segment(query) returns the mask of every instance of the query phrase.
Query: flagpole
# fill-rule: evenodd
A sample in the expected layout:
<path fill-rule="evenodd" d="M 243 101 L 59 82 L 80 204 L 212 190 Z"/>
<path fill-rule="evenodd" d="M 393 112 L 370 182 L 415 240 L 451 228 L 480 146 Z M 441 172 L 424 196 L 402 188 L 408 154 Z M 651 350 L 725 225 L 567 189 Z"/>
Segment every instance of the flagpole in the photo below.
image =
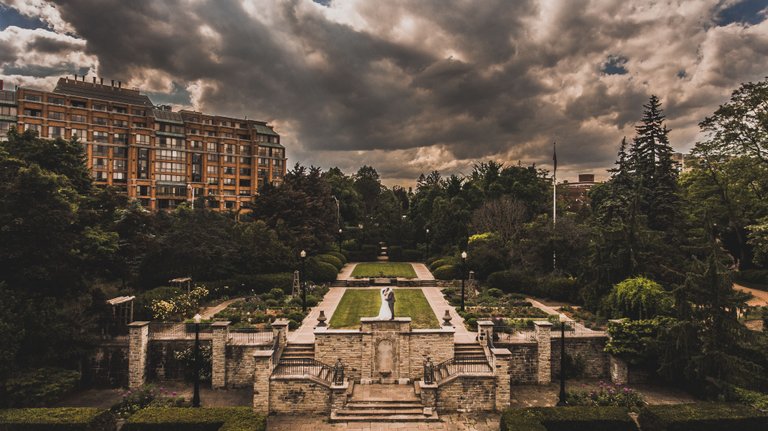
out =
<path fill-rule="evenodd" d="M 556 261 L 557 263 L 556 254 L 556 250 L 554 246 L 554 239 L 556 224 L 557 215 L 556 214 L 556 201 L 557 197 L 556 188 L 557 184 L 556 179 L 557 164 L 556 149 L 556 142 L 553 142 L 553 200 L 553 218 L 552 216 L 553 224 L 553 271 L 556 271 Z"/>

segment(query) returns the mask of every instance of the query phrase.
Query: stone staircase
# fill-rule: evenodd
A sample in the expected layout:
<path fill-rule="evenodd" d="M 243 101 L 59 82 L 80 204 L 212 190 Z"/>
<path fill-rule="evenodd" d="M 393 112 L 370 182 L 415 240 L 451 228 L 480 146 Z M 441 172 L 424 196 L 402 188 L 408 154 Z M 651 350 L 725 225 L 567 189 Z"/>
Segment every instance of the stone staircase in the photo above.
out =
<path fill-rule="evenodd" d="M 440 421 L 437 413 L 431 408 L 424 408 L 412 385 L 385 385 L 376 384 L 372 385 L 355 385 L 352 396 L 343 408 L 332 411 L 330 419 L 331 422 L 425 422 Z"/>
<path fill-rule="evenodd" d="M 288 361 L 294 359 L 314 359 L 314 343 L 290 343 L 286 345 L 286 346 L 280 358 L 280 362 Z"/>
<path fill-rule="evenodd" d="M 470 363 L 487 363 L 488 361 L 482 346 L 476 342 L 471 343 L 458 343 L 454 344 L 454 358 L 463 362 Z"/>

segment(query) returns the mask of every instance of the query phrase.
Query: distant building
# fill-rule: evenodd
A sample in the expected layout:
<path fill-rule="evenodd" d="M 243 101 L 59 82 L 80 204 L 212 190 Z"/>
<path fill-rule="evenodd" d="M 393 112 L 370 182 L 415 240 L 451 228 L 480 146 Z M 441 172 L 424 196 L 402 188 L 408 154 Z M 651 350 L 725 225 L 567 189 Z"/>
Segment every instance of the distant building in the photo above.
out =
<path fill-rule="evenodd" d="M 585 174 L 579 174 L 577 182 L 571 183 L 567 181 L 564 181 L 558 185 L 558 192 L 562 198 L 566 205 L 566 208 L 571 211 L 577 211 L 585 206 L 589 204 L 589 200 L 588 193 L 590 189 L 601 182 L 595 182 L 595 175 L 590 173 Z"/>
<path fill-rule="evenodd" d="M 43 138 L 78 138 L 84 145 L 87 155 L 87 162 L 96 184 L 113 186 L 150 209 L 172 208 L 182 203 L 201 198 L 213 209 L 238 209 L 256 195 L 265 183 L 280 184 L 286 172 L 286 155 L 278 134 L 266 122 L 227 117 L 186 110 L 175 112 L 168 106 L 157 106 L 139 90 L 123 88 L 120 81 L 104 85 L 103 80 L 88 82 L 76 79 L 61 78 L 52 92 L 20 87 L 13 91 L 3 90 L 0 80 L 0 132 L 5 140 L 9 127 L 16 126 L 21 130 L 34 130 Z"/>

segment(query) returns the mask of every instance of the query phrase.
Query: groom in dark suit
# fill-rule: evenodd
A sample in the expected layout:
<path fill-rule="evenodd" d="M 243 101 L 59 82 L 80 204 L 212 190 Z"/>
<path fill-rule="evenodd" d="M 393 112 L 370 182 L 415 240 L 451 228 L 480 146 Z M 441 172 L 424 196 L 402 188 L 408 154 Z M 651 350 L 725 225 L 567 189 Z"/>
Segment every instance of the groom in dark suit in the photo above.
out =
<path fill-rule="evenodd" d="M 390 310 L 391 316 L 390 320 L 394 320 L 394 311 L 395 295 L 393 289 L 389 288 L 386 294 L 386 299 L 388 303 L 388 306 Z"/>

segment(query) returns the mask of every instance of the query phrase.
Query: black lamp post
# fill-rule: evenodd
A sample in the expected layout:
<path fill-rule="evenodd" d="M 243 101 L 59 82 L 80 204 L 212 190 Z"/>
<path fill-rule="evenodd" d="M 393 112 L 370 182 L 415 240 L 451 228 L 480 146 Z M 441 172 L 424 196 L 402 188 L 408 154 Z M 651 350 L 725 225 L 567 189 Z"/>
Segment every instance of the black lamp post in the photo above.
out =
<path fill-rule="evenodd" d="M 342 235 L 343 231 L 342 228 L 339 228 L 338 231 L 338 246 L 339 252 L 342 252 Z"/>
<path fill-rule="evenodd" d="M 429 235 L 430 231 L 428 227 L 426 230 L 426 255 L 425 260 L 429 259 L 429 245 L 430 247 Z"/>
<path fill-rule="evenodd" d="M 559 317 L 561 330 L 561 342 L 560 365 L 560 387 L 559 400 L 556 406 L 566 406 L 567 404 L 566 400 L 565 379 L 565 329 L 565 314 L 560 313 Z"/>
<path fill-rule="evenodd" d="M 306 314 L 306 289 L 305 272 L 306 250 L 301 250 L 300 254 L 301 264 L 300 279 L 302 291 L 302 311 Z"/>
<path fill-rule="evenodd" d="M 193 356 L 194 368 L 194 383 L 192 403 L 192 407 L 200 407 L 200 344 L 199 339 L 200 323 L 202 318 L 200 314 L 196 314 L 194 317 L 195 327 L 195 339 Z"/>
<path fill-rule="evenodd" d="M 465 290 L 466 268 L 466 264 L 467 252 L 463 251 L 461 254 L 462 264 L 461 269 L 461 273 L 462 278 L 461 283 L 461 312 L 465 311 Z"/>

